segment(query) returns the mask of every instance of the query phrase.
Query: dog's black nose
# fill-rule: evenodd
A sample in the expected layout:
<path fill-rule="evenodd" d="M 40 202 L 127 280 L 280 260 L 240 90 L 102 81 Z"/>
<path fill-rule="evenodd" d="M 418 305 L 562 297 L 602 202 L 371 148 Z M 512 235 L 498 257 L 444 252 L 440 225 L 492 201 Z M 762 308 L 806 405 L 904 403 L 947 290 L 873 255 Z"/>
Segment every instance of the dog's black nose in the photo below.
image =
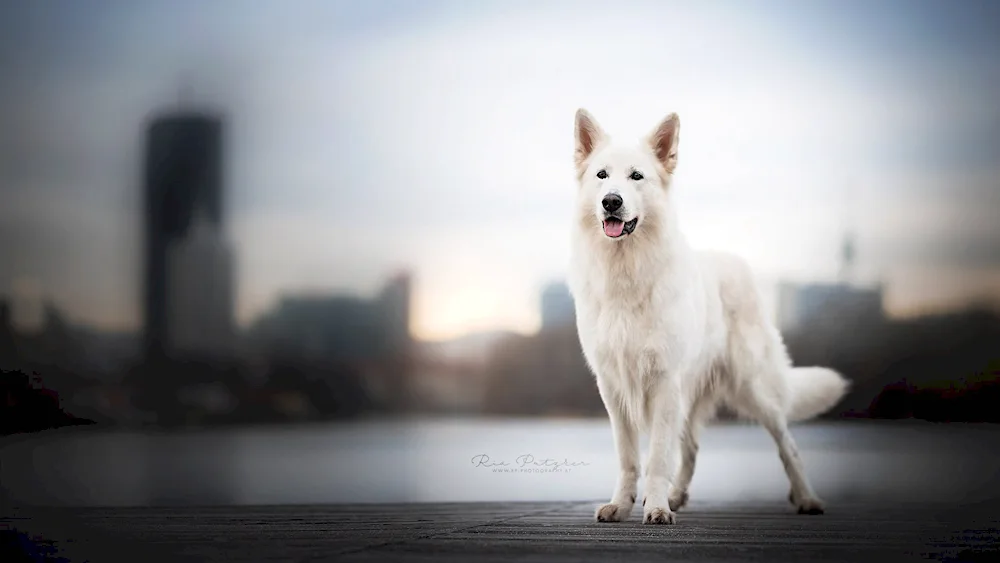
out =
<path fill-rule="evenodd" d="M 622 198 L 617 194 L 612 193 L 607 195 L 602 199 L 602 204 L 605 210 L 609 212 L 613 212 L 617 210 L 622 206 L 623 202 Z"/>

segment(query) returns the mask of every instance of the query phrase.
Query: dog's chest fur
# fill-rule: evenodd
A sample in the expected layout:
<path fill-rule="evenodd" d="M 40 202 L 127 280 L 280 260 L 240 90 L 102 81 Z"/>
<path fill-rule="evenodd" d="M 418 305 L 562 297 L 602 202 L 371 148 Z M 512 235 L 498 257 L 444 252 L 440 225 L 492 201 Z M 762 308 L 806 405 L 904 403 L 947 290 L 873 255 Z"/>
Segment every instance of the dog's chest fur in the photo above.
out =
<path fill-rule="evenodd" d="M 682 289 L 668 273 L 663 263 L 655 260 L 611 261 L 596 260 L 591 256 L 575 261 L 571 284 L 576 305 L 578 331 L 584 355 L 605 391 L 612 393 L 617 401 L 626 406 L 630 415 L 639 423 L 646 418 L 649 391 L 656 378 L 669 377 L 687 360 L 690 341 L 678 337 L 691 327 L 684 326 L 692 316 L 684 310 L 687 305 L 681 297 Z"/>

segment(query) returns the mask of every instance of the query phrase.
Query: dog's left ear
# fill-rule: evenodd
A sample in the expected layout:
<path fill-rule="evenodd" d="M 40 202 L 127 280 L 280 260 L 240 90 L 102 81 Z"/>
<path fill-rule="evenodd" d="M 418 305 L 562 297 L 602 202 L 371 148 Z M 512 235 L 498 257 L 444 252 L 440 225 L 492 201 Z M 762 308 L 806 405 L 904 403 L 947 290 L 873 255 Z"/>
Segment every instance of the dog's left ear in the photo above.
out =
<path fill-rule="evenodd" d="M 582 173 L 584 165 L 597 146 L 607 141 L 608 137 L 592 115 L 584 109 L 581 108 L 577 110 L 575 117 L 575 151 L 574 156 L 575 162 L 578 172 Z"/>
<path fill-rule="evenodd" d="M 647 141 L 653 152 L 667 173 L 673 173 L 677 163 L 677 151 L 679 140 L 679 118 L 676 113 L 672 113 L 663 120 L 649 136 Z"/>

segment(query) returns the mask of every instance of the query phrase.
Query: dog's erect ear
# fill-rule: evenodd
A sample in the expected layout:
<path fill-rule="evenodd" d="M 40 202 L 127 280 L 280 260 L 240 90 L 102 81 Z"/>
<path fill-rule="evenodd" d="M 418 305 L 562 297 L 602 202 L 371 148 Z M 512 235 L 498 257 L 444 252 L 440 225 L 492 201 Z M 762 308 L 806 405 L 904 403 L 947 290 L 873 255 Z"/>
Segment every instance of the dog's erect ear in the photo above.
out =
<path fill-rule="evenodd" d="M 676 113 L 672 113 L 664 119 L 648 137 L 648 142 L 655 155 L 664 168 L 667 173 L 673 173 L 677 163 L 677 151 L 679 140 L 679 118 Z"/>
<path fill-rule="evenodd" d="M 576 111 L 575 120 L 575 163 L 578 171 L 582 171 L 583 166 L 598 145 L 606 140 L 607 136 L 592 116 L 585 109 L 581 108 Z"/>

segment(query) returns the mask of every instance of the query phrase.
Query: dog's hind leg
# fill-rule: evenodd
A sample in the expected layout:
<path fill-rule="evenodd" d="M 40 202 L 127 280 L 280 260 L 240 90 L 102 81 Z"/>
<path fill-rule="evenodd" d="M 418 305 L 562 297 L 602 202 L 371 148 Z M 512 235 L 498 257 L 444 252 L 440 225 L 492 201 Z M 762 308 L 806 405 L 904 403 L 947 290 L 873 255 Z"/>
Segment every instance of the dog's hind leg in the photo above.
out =
<path fill-rule="evenodd" d="M 694 473 L 699 446 L 699 439 L 705 420 L 710 413 L 710 402 L 702 398 L 695 404 L 687 418 L 681 438 L 681 463 L 669 495 L 669 505 L 672 510 L 676 511 L 685 506 L 689 498 L 688 491 Z"/>
<path fill-rule="evenodd" d="M 786 416 L 782 407 L 772 394 L 766 392 L 763 381 L 756 380 L 749 383 L 743 391 L 741 405 L 743 410 L 761 423 L 777 444 L 779 455 L 791 485 L 790 501 L 797 507 L 799 514 L 822 514 L 824 510 L 823 503 L 815 494 L 806 476 L 797 446 L 788 428 Z"/>
<path fill-rule="evenodd" d="M 636 499 L 639 464 L 638 429 L 628 416 L 618 398 L 598 379 L 598 386 L 607 411 L 609 415 L 620 466 L 619 476 L 610 502 L 598 507 L 594 518 L 599 522 L 614 522 L 626 520 L 633 508 Z"/>

